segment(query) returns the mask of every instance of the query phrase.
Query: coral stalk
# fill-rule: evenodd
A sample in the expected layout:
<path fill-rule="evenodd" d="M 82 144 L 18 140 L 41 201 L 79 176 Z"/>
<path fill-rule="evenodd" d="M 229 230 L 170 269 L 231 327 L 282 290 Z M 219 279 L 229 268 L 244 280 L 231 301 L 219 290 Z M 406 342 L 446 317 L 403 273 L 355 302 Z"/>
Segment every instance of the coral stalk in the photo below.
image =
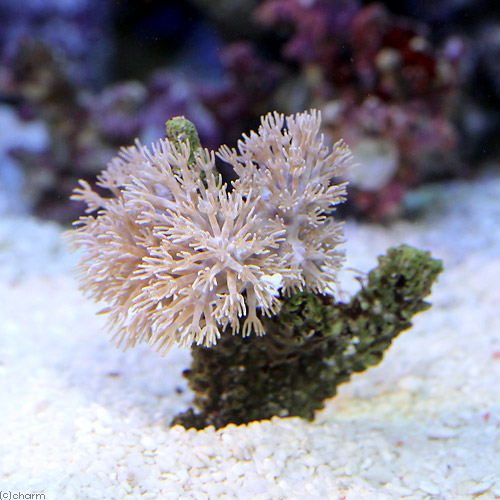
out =
<path fill-rule="evenodd" d="M 299 292 L 287 298 L 278 315 L 263 320 L 268 335 L 262 337 L 236 338 L 227 333 L 223 334 L 216 346 L 210 348 L 194 347 L 192 365 L 184 374 L 195 395 L 194 403 L 196 410 L 191 409 L 175 418 L 172 423 L 200 429 L 210 425 L 220 428 L 230 423 L 242 424 L 275 416 L 298 416 L 312 421 L 316 411 L 323 408 L 325 399 L 333 397 L 339 385 L 348 381 L 353 373 L 362 371 L 381 362 L 384 352 L 398 334 L 410 327 L 412 315 L 430 308 L 430 304 L 424 300 L 442 267 L 441 262 L 430 257 L 429 253 L 404 245 L 388 250 L 387 255 L 379 257 L 379 265 L 368 276 L 360 291 L 347 303 L 334 303 L 331 297 L 309 292 Z"/>

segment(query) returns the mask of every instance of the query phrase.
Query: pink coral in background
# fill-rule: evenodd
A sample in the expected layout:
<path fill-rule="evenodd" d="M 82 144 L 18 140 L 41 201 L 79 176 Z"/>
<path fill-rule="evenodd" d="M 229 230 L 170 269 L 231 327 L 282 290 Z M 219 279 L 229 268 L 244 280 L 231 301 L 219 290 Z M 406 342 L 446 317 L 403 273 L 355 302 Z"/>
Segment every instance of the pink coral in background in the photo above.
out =
<path fill-rule="evenodd" d="M 364 167 L 352 171 L 349 177 L 353 191 L 350 201 L 355 211 L 377 221 L 399 214 L 405 192 L 424 181 L 443 178 L 459 167 L 456 151 L 458 133 L 451 119 L 454 95 L 458 86 L 460 64 L 464 48 L 458 36 L 443 49 L 436 47 L 426 26 L 414 20 L 394 15 L 379 2 L 362 7 L 357 2 L 345 0 L 332 1 L 268 0 L 258 8 L 257 16 L 261 23 L 272 28 L 284 38 L 281 52 L 283 59 L 295 62 L 301 86 L 306 86 L 304 102 L 311 102 L 324 112 L 324 130 L 334 141 L 341 137 L 351 146 L 356 161 Z M 281 103 L 290 107 L 292 93 L 287 93 Z"/>

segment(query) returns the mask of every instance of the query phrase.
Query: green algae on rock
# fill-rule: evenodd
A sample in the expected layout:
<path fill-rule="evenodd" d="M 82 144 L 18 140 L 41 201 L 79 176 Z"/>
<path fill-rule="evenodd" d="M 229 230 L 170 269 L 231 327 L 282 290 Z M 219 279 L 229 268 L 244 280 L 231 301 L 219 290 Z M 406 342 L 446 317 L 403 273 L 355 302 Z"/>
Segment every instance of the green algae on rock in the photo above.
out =
<path fill-rule="evenodd" d="M 323 408 L 325 399 L 335 396 L 339 384 L 347 382 L 353 373 L 363 371 L 381 361 L 384 352 L 398 334 L 410 327 L 412 316 L 429 308 L 430 304 L 424 301 L 442 268 L 441 261 L 432 258 L 428 252 L 402 245 L 388 250 L 387 254 L 378 258 L 379 266 L 370 272 L 360 291 L 347 303 L 334 303 L 330 297 L 308 292 L 297 293 L 286 299 L 280 312 L 273 317 L 263 319 L 267 335 L 241 338 L 225 333 L 213 348 L 193 347 L 192 367 L 184 373 L 195 395 L 194 404 L 197 411 L 191 409 L 177 416 L 172 423 L 200 429 L 210 425 L 220 428 L 230 423 L 242 424 L 275 416 L 297 416 L 313 421 L 315 411 Z"/>

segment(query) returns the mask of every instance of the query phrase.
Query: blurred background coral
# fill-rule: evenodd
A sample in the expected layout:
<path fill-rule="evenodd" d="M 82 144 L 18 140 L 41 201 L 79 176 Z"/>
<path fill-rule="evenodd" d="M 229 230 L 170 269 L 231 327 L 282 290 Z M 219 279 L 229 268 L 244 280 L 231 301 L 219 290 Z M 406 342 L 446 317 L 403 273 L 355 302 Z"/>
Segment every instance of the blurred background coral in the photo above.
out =
<path fill-rule="evenodd" d="M 351 147 L 359 166 L 350 173 L 349 201 L 343 210 L 349 215 L 380 221 L 416 213 L 426 203 L 425 190 L 412 197 L 413 188 L 457 176 L 471 177 L 500 158 L 497 136 L 500 122 L 500 4 L 493 0 L 410 0 L 375 2 L 352 0 L 192 0 L 181 2 L 162 0 L 0 0 L 0 213 L 29 213 L 66 223 L 75 219 L 84 208 L 68 199 L 79 178 L 92 182 L 120 146 L 132 144 L 136 137 L 147 144 L 165 134 L 165 122 L 173 116 L 184 115 L 196 124 L 204 147 L 215 148 L 224 143 L 233 146 L 240 134 L 258 126 L 260 116 L 273 110 L 292 114 L 313 107 L 322 111 L 325 137 L 332 142 L 342 137 Z"/>

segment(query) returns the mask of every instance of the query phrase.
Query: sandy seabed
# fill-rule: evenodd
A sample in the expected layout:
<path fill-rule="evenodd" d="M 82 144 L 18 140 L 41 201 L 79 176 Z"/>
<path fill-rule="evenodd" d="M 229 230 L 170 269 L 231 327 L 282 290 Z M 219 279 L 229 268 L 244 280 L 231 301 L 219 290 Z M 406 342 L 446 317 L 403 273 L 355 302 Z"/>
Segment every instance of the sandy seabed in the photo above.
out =
<path fill-rule="evenodd" d="M 71 268 L 75 261 L 62 246 L 59 226 L 29 218 L 3 216 L 0 226 L 0 491 L 26 495 L 43 492 L 45 499 L 312 499 L 500 499 L 500 176 L 491 173 L 473 182 L 457 182 L 425 189 L 429 209 L 415 222 L 397 222 L 387 227 L 346 223 L 348 266 L 366 272 L 376 264 L 376 256 L 402 241 L 430 251 L 443 260 L 445 269 L 430 298 L 433 308 L 415 318 L 414 327 L 397 338 L 380 365 L 354 377 L 311 423 L 292 417 L 198 432 L 168 425 L 172 417 L 189 406 L 191 395 L 180 373 L 189 365 L 189 351 L 173 350 L 163 359 L 145 345 L 123 353 L 115 349 L 103 331 L 104 319 L 95 314 L 100 307 L 86 300 L 78 290 Z M 344 271 L 344 290 L 349 290 L 355 282 L 353 271 Z"/>

